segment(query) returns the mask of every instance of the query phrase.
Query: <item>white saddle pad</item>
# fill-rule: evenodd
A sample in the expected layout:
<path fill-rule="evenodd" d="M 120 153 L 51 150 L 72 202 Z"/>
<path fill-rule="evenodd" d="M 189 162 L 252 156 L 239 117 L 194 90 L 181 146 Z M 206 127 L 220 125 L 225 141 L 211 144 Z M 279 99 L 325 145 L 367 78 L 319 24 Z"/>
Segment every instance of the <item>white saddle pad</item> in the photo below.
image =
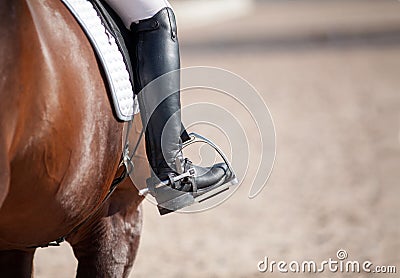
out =
<path fill-rule="evenodd" d="M 139 107 L 133 91 L 133 87 L 129 78 L 129 74 L 121 53 L 112 34 L 104 27 L 96 11 L 91 3 L 86 0 L 62 0 L 77 20 L 86 34 L 97 54 L 102 65 L 110 88 L 115 112 L 117 116 L 120 120 L 127 121 L 131 120 L 134 114 L 139 113 Z"/>

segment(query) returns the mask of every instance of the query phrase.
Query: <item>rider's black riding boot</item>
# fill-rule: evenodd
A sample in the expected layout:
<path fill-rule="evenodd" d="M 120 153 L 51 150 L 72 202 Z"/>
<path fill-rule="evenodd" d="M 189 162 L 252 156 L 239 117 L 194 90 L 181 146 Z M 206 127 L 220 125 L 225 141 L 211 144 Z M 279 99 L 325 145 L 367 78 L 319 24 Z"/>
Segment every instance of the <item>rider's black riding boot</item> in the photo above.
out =
<path fill-rule="evenodd" d="M 181 121 L 180 90 L 180 72 L 175 70 L 180 70 L 179 46 L 177 36 L 177 29 L 173 10 L 165 7 L 152 18 L 140 21 L 131 25 L 131 29 L 134 39 L 134 44 L 130 50 L 134 66 L 136 66 L 135 87 L 138 97 L 142 120 L 145 130 L 146 150 L 148 159 L 153 171 L 153 179 L 157 178 L 162 181 L 175 177 L 191 167 L 197 171 L 194 181 L 196 189 L 203 189 L 208 187 L 221 185 L 231 180 L 233 174 L 225 163 L 220 163 L 207 168 L 192 165 L 187 159 L 183 159 L 181 149 L 181 135 L 183 131 Z M 193 184 L 187 183 L 173 184 L 173 187 L 183 191 L 193 191 Z M 180 163 L 185 169 L 180 170 Z"/>

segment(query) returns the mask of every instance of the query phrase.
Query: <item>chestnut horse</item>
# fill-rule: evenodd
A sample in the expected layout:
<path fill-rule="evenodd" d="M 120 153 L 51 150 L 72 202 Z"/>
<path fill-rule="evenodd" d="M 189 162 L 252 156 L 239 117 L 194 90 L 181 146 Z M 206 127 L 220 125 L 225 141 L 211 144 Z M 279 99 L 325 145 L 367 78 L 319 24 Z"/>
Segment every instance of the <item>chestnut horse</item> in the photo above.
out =
<path fill-rule="evenodd" d="M 42 245 L 66 235 L 78 261 L 77 277 L 127 277 L 136 254 L 141 231 L 141 199 L 131 181 L 127 179 L 120 185 L 107 201 L 103 203 L 112 182 L 119 173 L 118 169 L 122 153 L 121 139 L 124 123 L 117 121 L 112 112 L 107 88 L 95 54 L 83 31 L 61 1 L 47 0 L 0 0 L 0 209 L 0 277 L 31 277 L 34 249 L 29 247 Z M 138 178 L 144 180 L 148 173 L 142 142 L 135 166 Z M 135 117 L 136 130 L 140 130 L 140 117 Z M 82 223 L 78 230 L 69 233 Z"/>

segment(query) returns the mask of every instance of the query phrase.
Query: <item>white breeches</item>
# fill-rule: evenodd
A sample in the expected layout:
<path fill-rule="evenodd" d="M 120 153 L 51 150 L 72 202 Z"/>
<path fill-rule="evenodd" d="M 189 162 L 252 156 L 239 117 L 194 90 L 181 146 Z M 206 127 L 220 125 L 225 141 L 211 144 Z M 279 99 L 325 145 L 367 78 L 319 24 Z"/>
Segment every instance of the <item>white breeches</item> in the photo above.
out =
<path fill-rule="evenodd" d="M 157 12 L 166 7 L 171 7 L 167 0 L 105 0 L 110 6 L 120 17 L 124 23 L 129 30 L 131 23 L 141 20 L 153 17 Z"/>

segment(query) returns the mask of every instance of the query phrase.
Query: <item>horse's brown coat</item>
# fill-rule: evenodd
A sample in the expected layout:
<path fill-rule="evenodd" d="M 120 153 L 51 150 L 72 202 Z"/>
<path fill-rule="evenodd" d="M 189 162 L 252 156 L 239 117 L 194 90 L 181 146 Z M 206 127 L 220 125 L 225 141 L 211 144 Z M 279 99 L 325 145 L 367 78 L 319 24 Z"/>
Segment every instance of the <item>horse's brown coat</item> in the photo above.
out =
<path fill-rule="evenodd" d="M 32 251 L 27 251 L 26 247 L 46 243 L 64 235 L 86 218 L 99 206 L 116 174 L 122 150 L 121 139 L 123 124 L 116 121 L 111 109 L 106 87 L 94 53 L 82 30 L 60 1 L 42 0 L 1 0 L 0 5 L 0 198 L 0 251 L 0 266 L 3 274 L 16 272 L 21 276 L 28 275 L 31 271 Z M 68 239 L 72 245 L 79 261 L 78 274 L 96 276 L 100 273 L 121 276 L 127 275 L 135 255 L 140 235 L 141 217 L 139 206 L 141 200 L 136 189 L 127 179 L 93 219 Z M 148 175 L 145 160 L 143 143 L 138 151 L 142 154 L 136 164 L 140 180 Z M 135 123 L 140 124 L 137 117 Z"/>

